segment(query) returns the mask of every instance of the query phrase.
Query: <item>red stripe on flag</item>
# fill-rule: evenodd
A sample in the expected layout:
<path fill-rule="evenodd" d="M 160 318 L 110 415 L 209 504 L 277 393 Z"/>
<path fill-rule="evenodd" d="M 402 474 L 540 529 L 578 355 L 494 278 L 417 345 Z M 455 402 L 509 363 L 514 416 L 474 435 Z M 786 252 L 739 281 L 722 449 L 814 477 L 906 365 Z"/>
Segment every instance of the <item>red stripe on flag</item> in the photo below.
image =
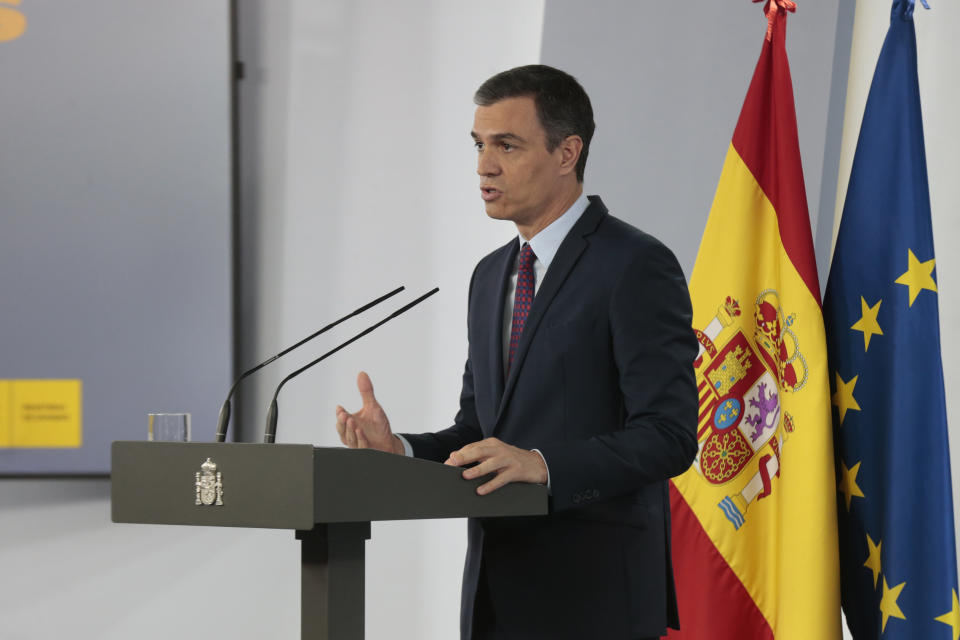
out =
<path fill-rule="evenodd" d="M 673 560 L 681 630 L 670 630 L 666 637 L 671 640 L 773 640 L 774 636 L 766 620 L 739 579 L 721 555 L 682 496 L 671 481 L 670 486 Z"/>
<path fill-rule="evenodd" d="M 821 300 L 798 139 L 792 83 L 784 44 L 786 27 L 786 13 L 781 11 L 776 17 L 771 41 L 765 40 L 733 137 L 733 145 L 755 178 L 776 211 L 781 241 L 791 261 L 819 304 Z"/>
<path fill-rule="evenodd" d="M 698 424 L 703 422 L 705 418 L 707 418 L 711 411 L 715 408 L 717 404 L 717 400 L 715 399 L 707 405 L 699 415 L 698 420 Z"/>

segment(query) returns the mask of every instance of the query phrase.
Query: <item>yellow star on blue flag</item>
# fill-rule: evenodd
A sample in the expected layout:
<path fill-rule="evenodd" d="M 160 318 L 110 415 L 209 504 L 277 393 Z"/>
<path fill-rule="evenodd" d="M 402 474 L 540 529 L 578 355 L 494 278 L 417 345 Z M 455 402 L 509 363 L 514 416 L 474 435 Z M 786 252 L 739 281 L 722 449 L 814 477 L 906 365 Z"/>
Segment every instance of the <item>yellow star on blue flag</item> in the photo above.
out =
<path fill-rule="evenodd" d="M 859 320 L 851 326 L 852 330 L 862 331 L 864 339 L 864 351 L 868 350 L 871 337 L 874 335 L 883 335 L 883 332 L 878 322 L 877 318 L 882 300 L 879 300 L 876 304 L 871 307 L 862 296 L 861 298 L 861 316 Z"/>
<path fill-rule="evenodd" d="M 935 267 L 935 259 L 931 259 L 924 262 L 921 262 L 917 259 L 912 250 L 908 249 L 908 269 L 895 280 L 895 283 L 907 286 L 909 293 L 909 306 L 912 306 L 919 293 L 924 289 L 936 292 L 937 288 L 932 273 Z"/>
<path fill-rule="evenodd" d="M 952 636 L 953 640 L 960 638 L 960 602 L 958 599 L 957 590 L 952 590 L 952 610 L 934 619 L 937 621 L 949 625 L 952 629 Z"/>

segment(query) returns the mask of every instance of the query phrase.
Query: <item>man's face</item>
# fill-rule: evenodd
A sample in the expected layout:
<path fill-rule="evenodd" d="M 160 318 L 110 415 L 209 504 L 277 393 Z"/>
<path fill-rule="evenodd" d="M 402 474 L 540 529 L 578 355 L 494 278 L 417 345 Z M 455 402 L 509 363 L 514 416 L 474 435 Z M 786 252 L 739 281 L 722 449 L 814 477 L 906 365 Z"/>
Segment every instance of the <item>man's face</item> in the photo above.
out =
<path fill-rule="evenodd" d="M 561 145 L 551 153 L 547 151 L 546 136 L 537 116 L 533 97 L 516 97 L 502 100 L 491 105 L 477 107 L 472 133 L 478 153 L 478 173 L 481 177 L 480 186 L 487 214 L 492 218 L 513 221 L 519 226 L 532 226 L 539 216 L 550 215 L 552 201 L 557 199 L 559 180 L 563 172 L 561 168 L 562 156 Z"/>

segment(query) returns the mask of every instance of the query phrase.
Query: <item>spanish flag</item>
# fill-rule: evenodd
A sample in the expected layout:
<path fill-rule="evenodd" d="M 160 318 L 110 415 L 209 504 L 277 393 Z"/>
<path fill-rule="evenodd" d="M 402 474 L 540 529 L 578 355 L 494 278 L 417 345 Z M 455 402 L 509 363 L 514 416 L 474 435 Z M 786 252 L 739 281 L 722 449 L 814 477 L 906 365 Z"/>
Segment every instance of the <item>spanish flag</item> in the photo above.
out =
<path fill-rule="evenodd" d="M 787 0 L 767 2 L 768 31 L 726 158 L 690 282 L 700 353 L 695 363 L 699 391 L 698 454 L 692 468 L 671 483 L 673 553 L 681 628 L 668 638 L 726 640 L 828 640 L 841 638 L 835 481 L 827 355 L 821 303 L 799 150 L 792 84 L 785 48 Z"/>

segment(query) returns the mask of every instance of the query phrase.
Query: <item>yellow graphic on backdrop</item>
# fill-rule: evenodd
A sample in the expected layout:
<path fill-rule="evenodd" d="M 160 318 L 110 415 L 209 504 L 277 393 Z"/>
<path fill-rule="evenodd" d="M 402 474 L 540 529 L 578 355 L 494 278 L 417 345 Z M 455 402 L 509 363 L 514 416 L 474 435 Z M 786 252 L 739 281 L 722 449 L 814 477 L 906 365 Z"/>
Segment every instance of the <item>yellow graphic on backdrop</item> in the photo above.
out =
<path fill-rule="evenodd" d="M 79 448 L 82 443 L 82 382 L 77 379 L 34 379 L 30 380 L 0 380 L 0 448 Z"/>
<path fill-rule="evenodd" d="M 13 40 L 21 36 L 26 29 L 27 25 L 26 17 L 18 10 L 12 8 L 8 5 L 19 6 L 22 0 L 0 0 L 0 42 Z"/>

